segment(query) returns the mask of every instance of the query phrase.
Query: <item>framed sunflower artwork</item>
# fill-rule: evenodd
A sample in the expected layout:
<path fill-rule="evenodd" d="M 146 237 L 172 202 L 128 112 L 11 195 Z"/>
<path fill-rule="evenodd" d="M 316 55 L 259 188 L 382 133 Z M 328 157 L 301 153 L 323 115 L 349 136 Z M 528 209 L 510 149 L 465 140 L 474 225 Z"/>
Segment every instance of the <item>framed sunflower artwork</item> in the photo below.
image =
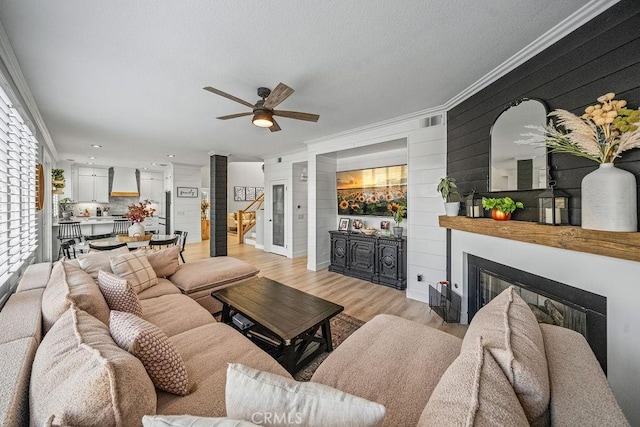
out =
<path fill-rule="evenodd" d="M 394 204 L 406 207 L 407 199 L 407 165 L 394 166 L 337 172 L 336 176 L 337 182 L 337 191 L 338 213 L 342 215 L 359 215 L 392 216 L 391 208 Z"/>

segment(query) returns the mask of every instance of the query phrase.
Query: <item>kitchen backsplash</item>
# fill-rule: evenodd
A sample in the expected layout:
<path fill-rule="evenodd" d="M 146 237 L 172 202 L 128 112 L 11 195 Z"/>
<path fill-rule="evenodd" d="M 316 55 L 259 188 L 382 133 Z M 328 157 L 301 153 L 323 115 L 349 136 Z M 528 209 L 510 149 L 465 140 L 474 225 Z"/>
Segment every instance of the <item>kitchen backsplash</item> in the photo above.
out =
<path fill-rule="evenodd" d="M 122 215 L 126 213 L 129 205 L 139 203 L 139 197 L 110 197 L 110 201 L 108 204 L 104 203 L 87 202 L 85 203 L 77 203 L 74 205 L 73 212 L 75 216 L 82 216 L 85 209 L 89 210 L 90 216 L 96 216 L 97 207 L 103 208 L 104 207 L 109 207 L 108 215 Z M 157 210 L 154 216 L 160 216 L 160 205 L 156 203 L 152 203 L 150 206 Z"/>

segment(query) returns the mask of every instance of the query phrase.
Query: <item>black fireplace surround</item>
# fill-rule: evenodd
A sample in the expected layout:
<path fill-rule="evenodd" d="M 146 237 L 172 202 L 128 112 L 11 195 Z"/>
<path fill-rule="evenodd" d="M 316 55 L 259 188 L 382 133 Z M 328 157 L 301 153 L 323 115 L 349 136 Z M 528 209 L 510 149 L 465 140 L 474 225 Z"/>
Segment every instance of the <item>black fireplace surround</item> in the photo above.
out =
<path fill-rule="evenodd" d="M 493 277 L 564 305 L 578 313 L 585 313 L 586 321 L 586 327 L 580 331 L 585 337 L 605 373 L 607 372 L 607 320 L 606 297 L 602 296 L 542 277 L 479 257 L 468 254 L 468 321 L 470 322 L 479 309 L 488 303 L 485 299 L 482 287 L 482 277 Z"/>

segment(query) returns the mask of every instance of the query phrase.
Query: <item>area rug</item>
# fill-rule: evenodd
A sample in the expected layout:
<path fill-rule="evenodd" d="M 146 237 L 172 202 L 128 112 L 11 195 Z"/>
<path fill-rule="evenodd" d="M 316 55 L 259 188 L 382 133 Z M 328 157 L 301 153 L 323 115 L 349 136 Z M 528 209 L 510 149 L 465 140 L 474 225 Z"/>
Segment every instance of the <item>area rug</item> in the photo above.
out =
<path fill-rule="evenodd" d="M 365 322 L 343 313 L 340 313 L 330 320 L 332 340 L 334 349 L 339 346 L 342 342 L 365 323 Z M 330 353 L 325 352 L 315 357 L 306 367 L 305 367 L 293 376 L 297 381 L 309 381 L 320 364 L 328 357 Z"/>

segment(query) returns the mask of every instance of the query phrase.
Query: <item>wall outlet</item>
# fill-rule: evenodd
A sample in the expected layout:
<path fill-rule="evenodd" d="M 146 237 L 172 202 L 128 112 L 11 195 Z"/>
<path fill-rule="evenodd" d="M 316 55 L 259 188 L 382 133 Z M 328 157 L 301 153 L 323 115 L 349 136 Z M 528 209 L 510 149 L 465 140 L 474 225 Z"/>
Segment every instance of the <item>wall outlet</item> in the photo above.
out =
<path fill-rule="evenodd" d="M 422 282 L 423 280 L 423 276 L 422 274 L 418 274 L 417 276 L 417 280 L 418 282 Z"/>

